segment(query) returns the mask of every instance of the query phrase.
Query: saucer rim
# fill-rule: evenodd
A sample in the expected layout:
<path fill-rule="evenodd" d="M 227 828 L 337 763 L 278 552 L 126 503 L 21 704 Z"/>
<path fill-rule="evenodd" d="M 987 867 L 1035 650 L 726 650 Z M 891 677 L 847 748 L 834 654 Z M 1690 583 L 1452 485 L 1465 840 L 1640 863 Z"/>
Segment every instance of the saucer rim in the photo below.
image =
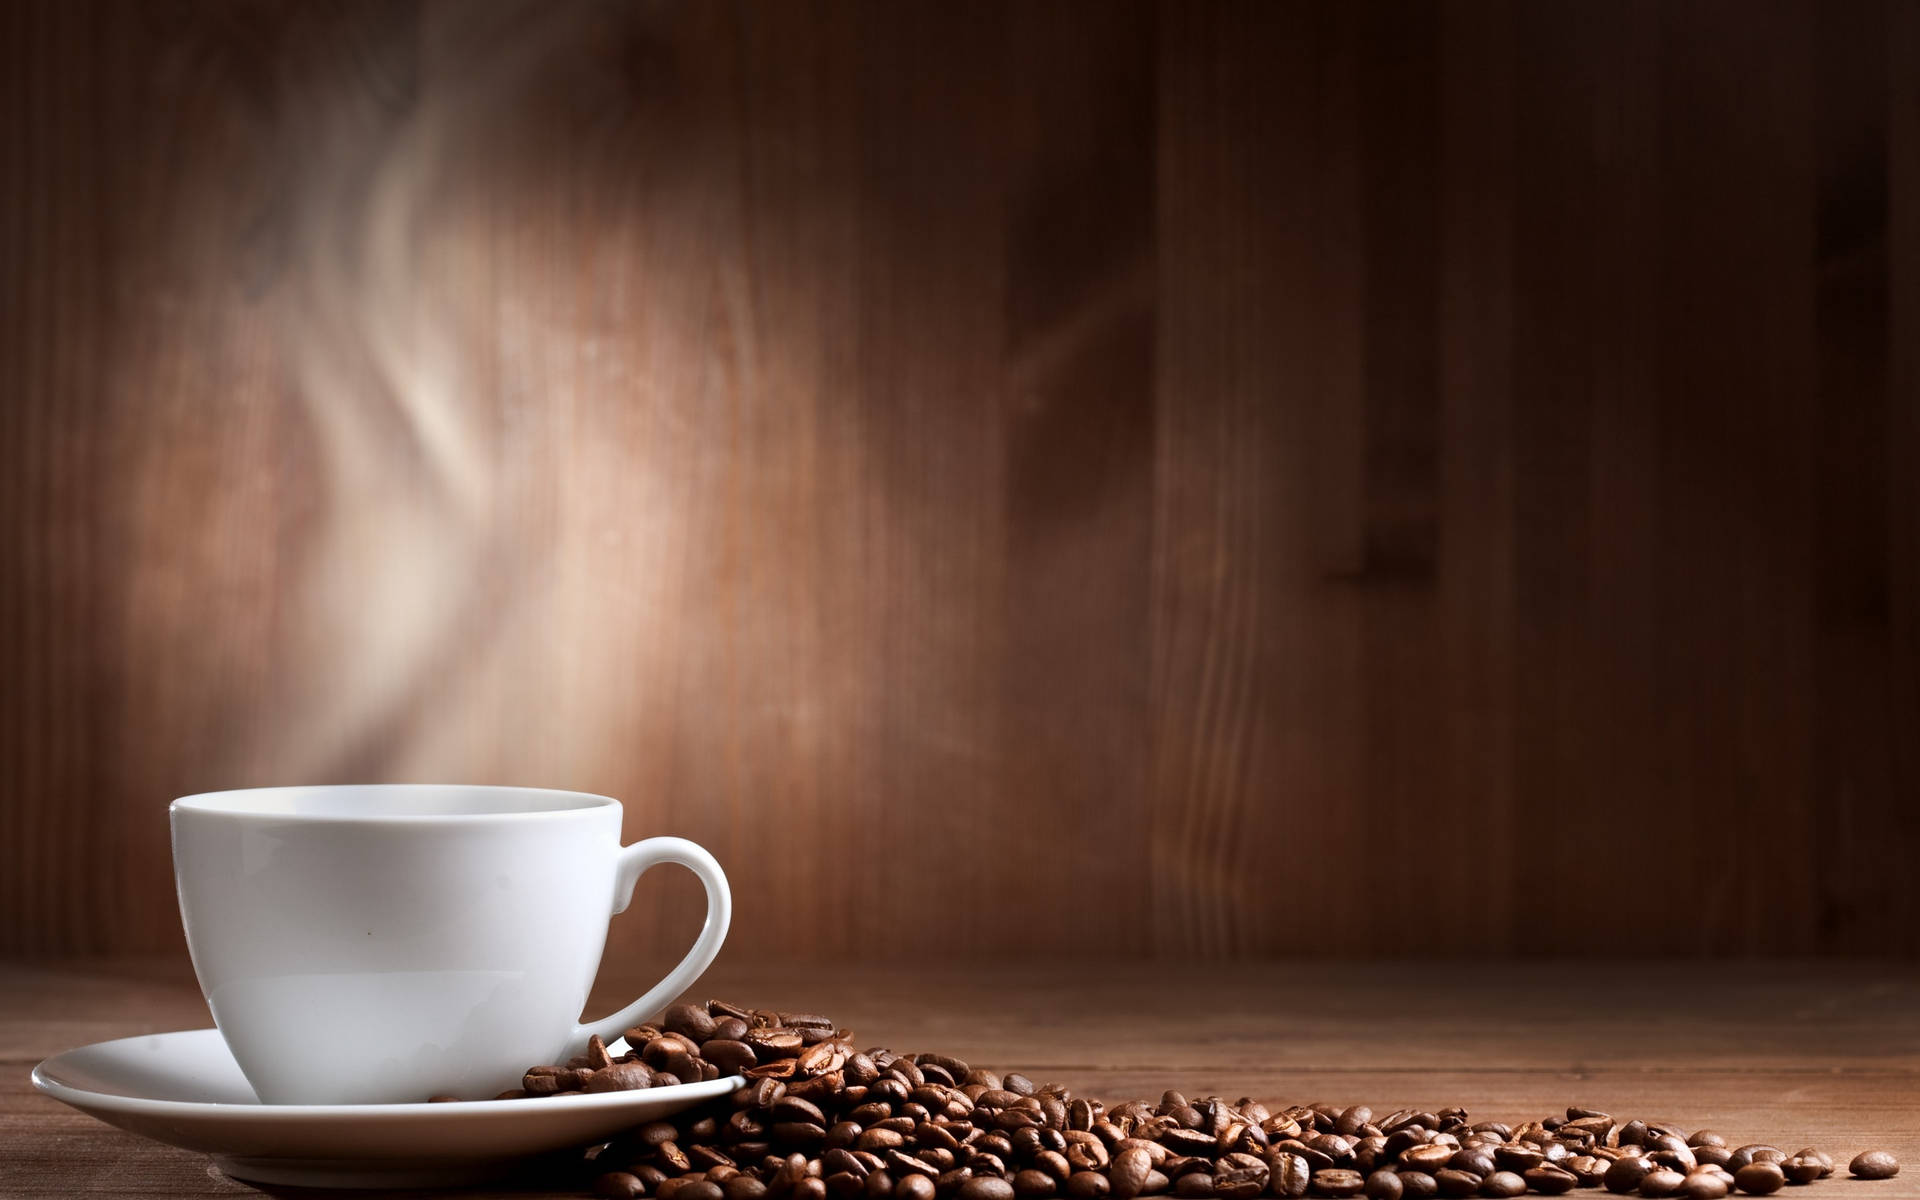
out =
<path fill-rule="evenodd" d="M 546 1111 L 558 1106 L 584 1112 L 620 1107 L 644 1097 L 683 1098 L 695 1101 L 718 1098 L 748 1082 L 738 1074 L 713 1080 L 594 1094 L 578 1093 L 544 1097 L 443 1101 L 388 1102 L 364 1104 L 279 1104 L 181 1100 L 106 1093 L 65 1083 L 48 1074 L 63 1059 L 80 1052 L 125 1043 L 208 1034 L 224 1049 L 215 1027 L 135 1035 L 76 1046 L 45 1058 L 33 1067 L 30 1080 L 38 1092 L 82 1111 L 98 1110 L 151 1115 L 194 1113 L 258 1124 L 335 1119 L 384 1118 L 399 1121 L 427 1121 L 455 1116 L 511 1119 L 533 1107 Z"/>

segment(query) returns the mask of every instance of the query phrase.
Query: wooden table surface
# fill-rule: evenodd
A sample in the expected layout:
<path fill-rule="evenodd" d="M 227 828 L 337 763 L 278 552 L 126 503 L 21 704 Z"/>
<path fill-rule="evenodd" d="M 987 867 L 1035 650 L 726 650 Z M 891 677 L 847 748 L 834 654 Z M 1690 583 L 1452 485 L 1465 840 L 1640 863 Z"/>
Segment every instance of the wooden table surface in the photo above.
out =
<path fill-rule="evenodd" d="M 1480 1120 L 1541 1116 L 1572 1103 L 1718 1130 L 1733 1140 L 1821 1146 L 1838 1157 L 1876 1146 L 1894 1150 L 1908 1169 L 1891 1183 L 1832 1182 L 1837 1200 L 1920 1198 L 1920 967 L 1842 963 L 1625 964 L 1587 966 L 1496 964 L 1128 965 L 720 970 L 695 990 L 760 1006 L 820 1010 L 852 1026 L 860 1043 L 945 1051 L 984 1065 L 1023 1070 L 1109 1100 L 1167 1089 L 1291 1102 L 1367 1102 L 1377 1110 L 1462 1103 Z M 237 1196 L 253 1190 L 214 1173 L 204 1157 L 125 1134 L 33 1093 L 27 1073 L 39 1058 L 91 1041 L 210 1023 L 184 962 L 117 960 L 0 967 L 0 1195 Z M 593 1008 L 611 1008 L 627 989 L 614 974 L 604 978 Z"/>

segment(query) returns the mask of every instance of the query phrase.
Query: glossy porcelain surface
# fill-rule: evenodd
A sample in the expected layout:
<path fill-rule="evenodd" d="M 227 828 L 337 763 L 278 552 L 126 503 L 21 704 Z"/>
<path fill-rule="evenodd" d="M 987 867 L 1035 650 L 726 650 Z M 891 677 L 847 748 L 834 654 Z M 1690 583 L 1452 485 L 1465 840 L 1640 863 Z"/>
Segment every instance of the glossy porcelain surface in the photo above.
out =
<path fill-rule="evenodd" d="M 324 1187 L 405 1187 L 478 1182 L 508 1174 L 531 1156 L 592 1144 L 630 1127 L 727 1093 L 740 1085 L 740 1078 L 636 1091 L 495 1102 L 332 1106 L 261 1105 L 216 1029 L 205 1029 L 122 1039 L 87 1046 L 50 1058 L 34 1069 L 33 1082 L 40 1091 L 113 1125 L 177 1146 L 210 1154 L 223 1172 L 251 1182 Z"/>
<path fill-rule="evenodd" d="M 731 918 L 726 877 L 706 850 L 678 838 L 656 838 L 621 847 L 621 805 L 607 797 L 537 789 L 412 785 L 254 789 L 186 797 L 171 806 L 173 849 L 181 910 L 195 969 L 221 1034 L 259 1099 L 269 1104 L 364 1104 L 419 1101 L 435 1093 L 482 1099 L 514 1085 L 527 1065 L 564 1060 L 596 1032 L 609 1041 L 691 985 L 717 953 Z M 577 1024 L 600 960 L 610 916 L 624 909 L 639 873 L 664 861 L 685 865 L 705 884 L 709 905 L 706 923 L 685 960 L 634 1004 L 597 1021 Z"/>

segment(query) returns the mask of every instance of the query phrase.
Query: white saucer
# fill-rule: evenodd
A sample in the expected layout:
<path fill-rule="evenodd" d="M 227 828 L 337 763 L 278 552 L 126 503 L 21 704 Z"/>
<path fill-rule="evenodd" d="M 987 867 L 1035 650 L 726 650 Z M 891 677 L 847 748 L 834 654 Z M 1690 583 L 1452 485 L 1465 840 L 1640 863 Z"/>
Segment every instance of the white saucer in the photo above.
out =
<path fill-rule="evenodd" d="M 120 1039 L 78 1048 L 45 1060 L 33 1070 L 33 1084 L 44 1093 L 115 1126 L 183 1148 L 209 1153 L 222 1172 L 248 1182 L 319 1187 L 411 1187 L 473 1183 L 497 1177 L 530 1156 L 603 1141 L 620 1131 L 729 1093 L 744 1083 L 738 1075 L 701 1083 L 618 1092 L 521 1100 L 365 1105 L 262 1105 L 215 1029 L 204 1029 Z"/>

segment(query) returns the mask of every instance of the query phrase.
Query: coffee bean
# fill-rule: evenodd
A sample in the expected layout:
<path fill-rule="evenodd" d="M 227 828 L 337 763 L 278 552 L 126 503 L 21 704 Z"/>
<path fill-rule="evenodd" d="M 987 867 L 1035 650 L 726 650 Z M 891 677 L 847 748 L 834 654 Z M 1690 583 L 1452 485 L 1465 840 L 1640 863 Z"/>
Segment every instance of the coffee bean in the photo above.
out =
<path fill-rule="evenodd" d="M 698 1179 L 681 1187 L 676 1193 L 676 1200 L 724 1200 L 724 1193 L 720 1185 L 706 1179 Z"/>
<path fill-rule="evenodd" d="M 771 1106 L 770 1114 L 776 1124 L 781 1122 L 814 1124 L 824 1127 L 828 1122 L 825 1112 L 811 1101 L 790 1090 Z"/>
<path fill-rule="evenodd" d="M 1065 1158 L 1075 1171 L 1096 1171 L 1105 1169 L 1109 1163 L 1110 1157 L 1106 1147 L 1097 1137 L 1087 1134 L 1084 1140 L 1071 1141 L 1065 1149 Z"/>
<path fill-rule="evenodd" d="M 1110 1182 L 1106 1175 L 1093 1171 L 1082 1170 L 1072 1173 L 1065 1186 L 1065 1193 L 1076 1200 L 1101 1200 L 1110 1194 Z"/>
<path fill-rule="evenodd" d="M 1753 1162 L 1782 1161 L 1787 1156 L 1779 1148 L 1764 1144 L 1749 1144 L 1738 1148 L 1733 1151 L 1724 1165 L 1736 1173 L 1741 1168 Z"/>
<path fill-rule="evenodd" d="M 649 1191 L 656 1191 L 668 1178 L 665 1173 L 658 1168 L 650 1164 L 641 1164 L 630 1168 L 632 1174 L 636 1176 Z"/>
<path fill-rule="evenodd" d="M 1271 1171 L 1265 1162 L 1250 1154 L 1231 1154 L 1221 1160 L 1213 1173 L 1215 1195 L 1225 1200 L 1252 1200 L 1267 1189 Z"/>
<path fill-rule="evenodd" d="M 793 1030 L 781 1028 L 759 1028 L 748 1031 L 745 1042 L 754 1049 L 761 1064 L 770 1064 L 780 1060 L 795 1059 L 806 1044 L 801 1035 Z"/>
<path fill-rule="evenodd" d="M 738 1174 L 727 1180 L 723 1187 L 727 1200 L 763 1200 L 767 1193 L 767 1187 L 762 1181 L 749 1174 Z"/>
<path fill-rule="evenodd" d="M 594 1189 L 595 1195 L 613 1200 L 629 1200 L 646 1196 L 647 1192 L 639 1178 L 632 1174 L 624 1172 L 612 1172 L 600 1176 L 595 1180 Z"/>
<path fill-rule="evenodd" d="M 1013 1192 L 1021 1198 L 1044 1198 L 1054 1196 L 1058 1188 L 1058 1182 L 1054 1176 L 1042 1170 L 1030 1168 L 1017 1172 L 1012 1181 Z"/>
<path fill-rule="evenodd" d="M 1314 1172 L 1311 1181 L 1311 1190 L 1315 1196 L 1334 1198 L 1358 1196 L 1364 1188 L 1365 1180 L 1357 1171 L 1340 1168 L 1329 1168 Z"/>
<path fill-rule="evenodd" d="M 583 1089 L 586 1093 L 595 1094 L 618 1091 L 644 1089 L 652 1086 L 653 1072 L 641 1062 L 629 1061 L 611 1064 L 593 1072 L 587 1080 Z"/>
<path fill-rule="evenodd" d="M 1564 1194 L 1574 1189 L 1582 1181 L 1572 1171 L 1557 1165 L 1543 1163 L 1524 1172 L 1522 1178 L 1531 1189 L 1541 1194 L 1552 1195 Z"/>
<path fill-rule="evenodd" d="M 796 1073 L 818 1076 L 825 1076 L 842 1070 L 852 1049 L 843 1043 L 831 1040 L 822 1040 L 810 1045 L 798 1055 Z"/>
<path fill-rule="evenodd" d="M 1617 1159 L 1604 1173 L 1603 1182 L 1607 1190 L 1614 1193 L 1623 1194 L 1638 1190 L 1646 1176 L 1654 1170 L 1654 1165 L 1639 1155 Z"/>
<path fill-rule="evenodd" d="M 1493 1159 L 1498 1169 L 1519 1173 L 1523 1173 L 1546 1162 L 1546 1155 L 1536 1146 L 1524 1143 L 1502 1144 L 1493 1148 Z"/>
<path fill-rule="evenodd" d="M 1112 1186 L 1112 1194 L 1120 1200 L 1128 1200 L 1141 1194 L 1153 1163 L 1150 1153 L 1136 1144 L 1118 1152 L 1112 1159 L 1109 1175 Z"/>
<path fill-rule="evenodd" d="M 907 1174 L 900 1177 L 895 1185 L 894 1194 L 895 1200 L 934 1200 L 936 1189 L 931 1176 L 919 1174 Z"/>
<path fill-rule="evenodd" d="M 1294 1153 L 1277 1152 L 1270 1162 L 1271 1177 L 1269 1186 L 1275 1196 L 1293 1198 L 1304 1196 L 1310 1185 L 1311 1169 L 1304 1157 Z"/>
<path fill-rule="evenodd" d="M 744 1041 L 716 1037 L 701 1043 L 699 1049 L 700 1057 L 713 1064 L 724 1074 L 737 1074 L 755 1066 L 758 1060 L 754 1048 Z"/>
<path fill-rule="evenodd" d="M 1753 1161 L 1734 1172 L 1735 1183 L 1740 1190 L 1752 1195 L 1767 1195 L 1779 1190 L 1786 1185 L 1786 1175 L 1777 1161 Z"/>
<path fill-rule="evenodd" d="M 1113 1151 L 1116 1156 L 1129 1150 L 1137 1150 L 1146 1155 L 1150 1166 L 1157 1167 L 1165 1163 L 1171 1155 L 1167 1148 L 1155 1141 L 1134 1137 L 1123 1139 L 1114 1146 Z"/>
<path fill-rule="evenodd" d="M 1195 1200 L 1212 1197 L 1215 1193 L 1212 1174 L 1199 1171 L 1193 1171 L 1178 1176 L 1173 1180 L 1172 1192 L 1174 1196 Z"/>
<path fill-rule="evenodd" d="M 1857 1155 L 1848 1166 L 1850 1171 L 1856 1178 L 1874 1180 L 1890 1178 L 1898 1174 L 1900 1165 L 1896 1157 L 1889 1152 L 1882 1150 L 1870 1150 Z"/>
<path fill-rule="evenodd" d="M 1656 1165 L 1669 1168 L 1685 1174 L 1692 1171 L 1698 1164 L 1691 1149 L 1684 1147 L 1667 1147 L 1656 1150 L 1646 1156 Z"/>
<path fill-rule="evenodd" d="M 1367 1176 L 1363 1190 L 1369 1200 L 1401 1200 L 1405 1189 L 1403 1177 L 1391 1170 L 1385 1168 L 1376 1170 Z"/>
<path fill-rule="evenodd" d="M 1425 1172 L 1402 1170 L 1397 1173 L 1400 1179 L 1404 1196 L 1409 1200 L 1431 1200 L 1438 1192 L 1438 1183 L 1432 1175 Z"/>
<path fill-rule="evenodd" d="M 782 1121 L 771 1125 L 770 1133 L 775 1143 L 783 1146 L 803 1149 L 823 1146 L 826 1132 L 822 1126 L 816 1123 L 804 1121 Z"/>
<path fill-rule="evenodd" d="M 1215 1138 L 1196 1129 L 1176 1128 L 1167 1131 L 1158 1138 L 1159 1143 L 1176 1154 L 1191 1155 L 1204 1155 L 1216 1149 Z"/>
<path fill-rule="evenodd" d="M 1482 1179 L 1495 1172 L 1496 1167 L 1493 1155 L 1483 1149 L 1475 1148 L 1469 1149 L 1463 1148 L 1452 1155 L 1448 1165 L 1455 1169 L 1466 1171 Z"/>
<path fill-rule="evenodd" d="M 1655 1167 L 1642 1178 L 1639 1185 L 1639 1194 L 1644 1197 L 1664 1197 L 1676 1195 L 1684 1183 L 1686 1177 L 1679 1172 L 1669 1168 Z"/>
<path fill-rule="evenodd" d="M 1058 1185 L 1063 1185 L 1073 1174 L 1073 1166 L 1066 1155 L 1058 1150 L 1041 1150 L 1033 1159 L 1033 1168 L 1043 1172 Z"/>
<path fill-rule="evenodd" d="M 1721 1200 L 1728 1195 L 1729 1186 L 1726 1180 L 1717 1173 L 1709 1171 L 1703 1171 L 1688 1175 L 1681 1186 L 1680 1195 L 1688 1200 Z"/>
<path fill-rule="evenodd" d="M 530 1096 L 553 1095 L 563 1091 L 575 1090 L 579 1085 L 574 1082 L 574 1070 L 561 1066 L 537 1066 L 528 1069 L 522 1077 L 522 1087 Z"/>
<path fill-rule="evenodd" d="M 1831 1176 L 1834 1170 L 1834 1163 L 1830 1156 L 1814 1147 L 1805 1147 L 1797 1151 L 1795 1157 L 1816 1164 L 1820 1167 L 1820 1178 Z"/>
<path fill-rule="evenodd" d="M 1527 1183 L 1521 1176 L 1509 1171 L 1494 1171 L 1481 1180 L 1480 1195 L 1504 1200 L 1524 1194 L 1527 1190 Z"/>

